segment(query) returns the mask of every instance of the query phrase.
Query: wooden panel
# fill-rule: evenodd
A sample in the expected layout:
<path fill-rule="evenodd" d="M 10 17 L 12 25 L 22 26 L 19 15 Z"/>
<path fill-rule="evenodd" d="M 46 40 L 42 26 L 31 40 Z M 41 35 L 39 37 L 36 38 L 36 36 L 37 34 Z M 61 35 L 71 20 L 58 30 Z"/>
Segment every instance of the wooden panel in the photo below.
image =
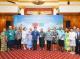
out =
<path fill-rule="evenodd" d="M 0 32 L 4 29 L 2 28 L 6 28 L 6 21 L 10 21 L 12 26 L 13 26 L 13 15 L 0 15 Z"/>
<path fill-rule="evenodd" d="M 73 28 L 73 26 L 79 27 L 80 29 L 80 14 L 74 13 L 65 13 L 61 14 L 64 16 L 64 28 L 66 28 L 66 21 L 69 20 L 71 24 L 69 25 L 71 25 L 70 28 Z"/>
<path fill-rule="evenodd" d="M 4 17 L 0 16 L 1 17 L 0 20 L 0 33 L 3 29 L 4 27 L 5 29 L 5 25 L 6 21 Z"/>

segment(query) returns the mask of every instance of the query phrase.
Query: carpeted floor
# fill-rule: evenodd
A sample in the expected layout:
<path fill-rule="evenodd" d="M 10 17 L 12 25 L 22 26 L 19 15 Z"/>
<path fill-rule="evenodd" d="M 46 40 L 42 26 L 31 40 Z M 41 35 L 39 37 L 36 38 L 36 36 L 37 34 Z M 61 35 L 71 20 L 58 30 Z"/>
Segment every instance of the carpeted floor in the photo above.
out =
<path fill-rule="evenodd" d="M 32 50 L 23 50 L 19 49 L 19 50 L 14 49 L 13 51 L 4 52 L 0 52 L 0 59 L 80 59 L 80 56 L 75 54 L 71 54 L 68 52 L 53 51 L 41 50 L 34 51 Z"/>

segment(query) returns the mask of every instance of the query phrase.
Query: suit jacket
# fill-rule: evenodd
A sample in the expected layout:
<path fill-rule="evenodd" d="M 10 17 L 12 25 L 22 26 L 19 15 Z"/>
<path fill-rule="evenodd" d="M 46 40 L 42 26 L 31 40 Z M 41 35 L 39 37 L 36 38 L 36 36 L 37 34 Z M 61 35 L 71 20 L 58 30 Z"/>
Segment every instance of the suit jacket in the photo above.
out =
<path fill-rule="evenodd" d="M 80 39 L 80 31 L 78 32 L 77 33 L 77 39 Z"/>
<path fill-rule="evenodd" d="M 32 39 L 35 40 L 37 40 L 40 34 L 38 31 L 32 31 L 31 36 L 32 34 Z"/>

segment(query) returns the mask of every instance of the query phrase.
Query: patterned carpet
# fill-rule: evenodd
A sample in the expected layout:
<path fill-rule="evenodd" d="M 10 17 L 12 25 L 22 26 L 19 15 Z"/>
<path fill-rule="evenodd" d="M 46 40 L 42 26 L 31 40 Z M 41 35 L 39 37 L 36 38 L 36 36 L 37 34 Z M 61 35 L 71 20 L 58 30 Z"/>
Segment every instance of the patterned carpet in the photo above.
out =
<path fill-rule="evenodd" d="M 53 51 L 41 50 L 39 50 L 39 49 L 35 51 L 31 50 L 23 50 L 19 49 L 19 50 L 14 49 L 13 51 L 4 52 L 0 52 L 0 59 L 80 59 L 80 56 L 75 54 L 71 54 L 68 52 Z"/>

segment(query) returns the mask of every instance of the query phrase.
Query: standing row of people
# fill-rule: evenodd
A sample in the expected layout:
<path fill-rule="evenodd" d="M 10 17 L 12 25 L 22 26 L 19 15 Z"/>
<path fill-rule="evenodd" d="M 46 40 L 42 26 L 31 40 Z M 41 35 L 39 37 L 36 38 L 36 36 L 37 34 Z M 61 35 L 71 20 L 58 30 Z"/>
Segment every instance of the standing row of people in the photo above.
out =
<path fill-rule="evenodd" d="M 66 51 L 71 51 L 71 54 L 80 54 L 80 29 L 75 27 L 74 28 L 69 30 L 70 29 L 66 29 L 65 32 L 65 37 L 64 44 L 65 46 L 64 47 Z"/>
<path fill-rule="evenodd" d="M 47 50 L 49 50 L 50 51 L 53 47 L 53 50 L 59 49 L 61 51 L 65 51 L 63 50 L 70 51 L 74 54 L 76 51 L 76 54 L 79 54 L 80 52 L 80 44 L 79 46 L 80 42 L 80 29 L 79 28 L 75 28 L 75 27 L 72 29 L 68 29 L 62 30 L 64 29 L 60 28 L 57 30 L 55 27 L 52 32 L 50 28 L 48 28 L 48 29 L 45 33 L 43 29 L 40 30 L 40 33 L 37 29 L 37 27 L 34 27 L 34 30 L 31 29 L 31 27 L 28 31 L 25 26 L 24 28 L 20 27 L 17 29 L 14 27 L 14 29 L 12 29 L 12 26 L 9 26 L 9 28 L 6 32 L 6 29 L 3 30 L 3 32 L 1 32 L 1 37 L 0 35 L 1 43 L 1 51 L 6 50 L 7 50 L 8 47 L 8 50 L 12 50 L 12 48 L 16 46 L 17 49 L 19 49 L 23 48 L 25 51 L 28 47 L 29 51 L 31 49 L 36 50 L 37 48 L 37 43 L 39 38 L 39 45 L 41 49 L 44 49 L 45 45 L 45 41 L 47 44 Z"/>

